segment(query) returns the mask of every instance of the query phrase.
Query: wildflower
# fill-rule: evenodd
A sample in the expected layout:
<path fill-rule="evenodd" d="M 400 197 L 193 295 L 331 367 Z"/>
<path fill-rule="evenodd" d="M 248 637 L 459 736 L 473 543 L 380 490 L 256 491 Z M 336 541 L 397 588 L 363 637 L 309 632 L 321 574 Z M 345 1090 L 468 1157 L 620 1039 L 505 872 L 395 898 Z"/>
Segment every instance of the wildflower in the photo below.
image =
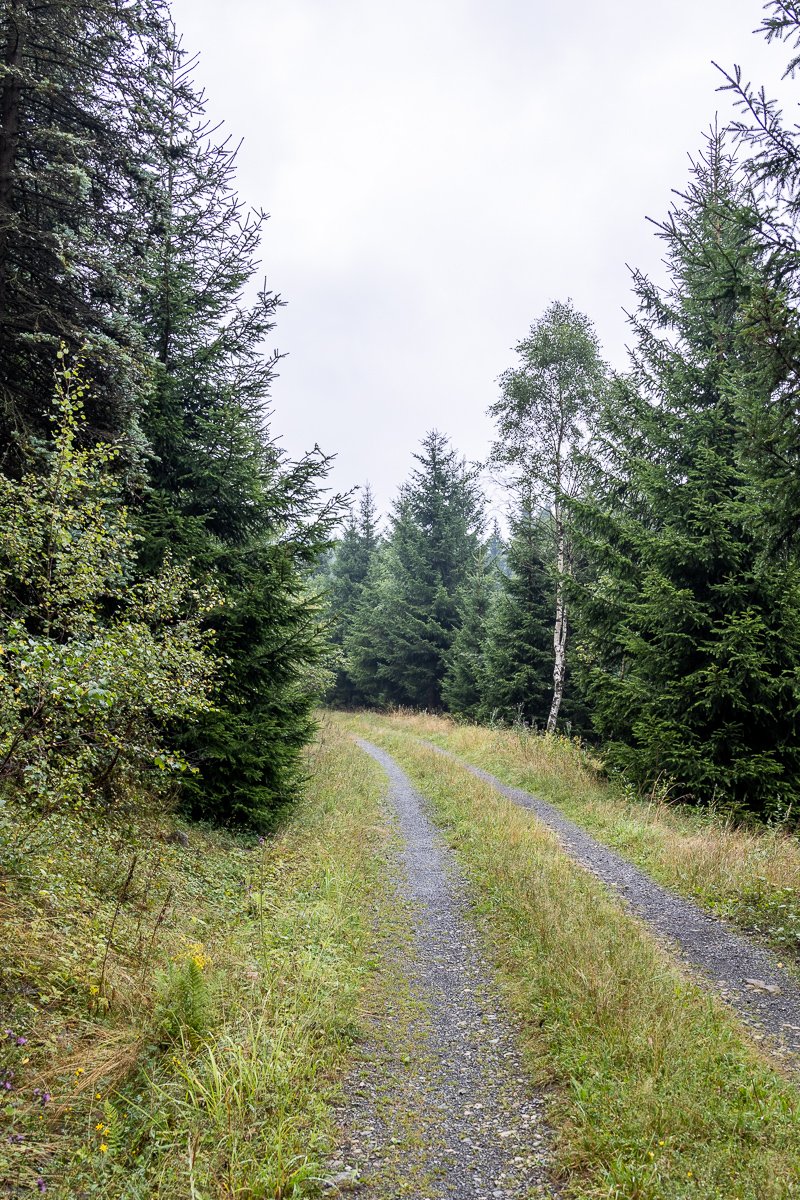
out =
<path fill-rule="evenodd" d="M 97 1099 L 101 1099 L 101 1093 L 97 1092 L 95 1094 L 95 1098 Z"/>
<path fill-rule="evenodd" d="M 101 1153 L 106 1153 L 108 1150 L 108 1145 L 104 1142 L 102 1143 L 101 1143 L 99 1148 Z"/>
<path fill-rule="evenodd" d="M 46 1184 L 43 1178 L 39 1177 L 36 1182 L 36 1185 L 40 1193 L 46 1192 L 47 1188 Z"/>
<path fill-rule="evenodd" d="M 76 1077 L 78 1077 L 85 1073 L 85 1069 L 83 1068 L 78 1068 L 75 1072 Z"/>
<path fill-rule="evenodd" d="M 23 1046 L 27 1044 L 27 1039 L 23 1036 L 18 1036 L 16 1039 L 17 1046 Z"/>
<path fill-rule="evenodd" d="M 102 1122 L 98 1122 L 95 1127 L 96 1131 L 103 1131 L 104 1126 Z"/>

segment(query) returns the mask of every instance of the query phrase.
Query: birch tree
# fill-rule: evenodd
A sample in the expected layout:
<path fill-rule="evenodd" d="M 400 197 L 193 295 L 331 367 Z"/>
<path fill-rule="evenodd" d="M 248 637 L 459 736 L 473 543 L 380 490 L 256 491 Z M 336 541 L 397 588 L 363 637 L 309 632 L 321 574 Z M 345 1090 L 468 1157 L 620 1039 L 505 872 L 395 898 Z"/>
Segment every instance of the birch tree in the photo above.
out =
<path fill-rule="evenodd" d="M 546 731 L 555 732 L 566 680 L 569 625 L 566 584 L 574 566 L 568 503 L 580 494 L 585 472 L 586 452 L 605 379 L 605 372 L 592 322 L 568 300 L 552 302 L 516 348 L 519 362 L 500 376 L 501 396 L 489 409 L 497 424 L 497 435 L 492 450 L 492 463 L 510 471 L 530 488 L 549 521 L 552 533 L 556 582 L 553 633 L 553 691 Z"/>

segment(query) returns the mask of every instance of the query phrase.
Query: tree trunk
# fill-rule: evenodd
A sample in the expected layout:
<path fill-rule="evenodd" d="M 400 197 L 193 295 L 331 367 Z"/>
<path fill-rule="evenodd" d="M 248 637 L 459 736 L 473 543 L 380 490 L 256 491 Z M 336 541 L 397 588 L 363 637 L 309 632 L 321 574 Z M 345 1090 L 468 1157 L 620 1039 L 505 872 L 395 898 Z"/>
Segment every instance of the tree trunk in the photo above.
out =
<path fill-rule="evenodd" d="M 566 563 L 565 532 L 559 505 L 555 514 L 558 576 L 556 587 L 556 604 L 553 643 L 554 648 L 553 697 L 547 723 L 547 732 L 553 734 L 556 730 L 558 716 L 563 696 L 566 672 L 566 645 L 568 625 L 564 578 Z"/>

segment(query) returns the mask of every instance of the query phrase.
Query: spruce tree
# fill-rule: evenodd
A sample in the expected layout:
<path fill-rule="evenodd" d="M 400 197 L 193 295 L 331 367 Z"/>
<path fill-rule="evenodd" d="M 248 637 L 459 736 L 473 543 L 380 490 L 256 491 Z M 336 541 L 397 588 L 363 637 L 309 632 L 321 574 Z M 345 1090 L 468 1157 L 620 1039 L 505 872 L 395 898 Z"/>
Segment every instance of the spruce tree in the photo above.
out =
<path fill-rule="evenodd" d="M 473 568 L 460 591 L 458 607 L 458 624 L 447 659 L 447 667 L 442 688 L 443 701 L 449 712 L 474 720 L 478 719 L 482 710 L 487 684 L 487 666 L 485 658 L 487 624 L 497 589 L 497 570 L 489 556 L 489 549 L 482 548 L 476 558 Z"/>
<path fill-rule="evenodd" d="M 637 274 L 638 313 L 632 371 L 617 387 L 603 414 L 606 472 L 591 503 L 578 504 L 576 519 L 584 547 L 594 564 L 594 579 L 582 599 L 583 661 L 599 733 L 606 739 L 609 761 L 642 784 L 666 777 L 686 798 L 766 812 L 782 809 L 798 797 L 800 772 L 797 724 L 800 656 L 800 594 L 797 568 L 790 558 L 769 552 L 760 533 L 760 499 L 742 457 L 743 430 L 736 396 L 742 373 L 749 372 L 741 353 L 740 324 L 764 264 L 753 230 L 753 210 L 747 185 L 716 131 L 696 163 L 689 188 L 659 230 L 666 247 L 671 282 L 664 292 Z"/>
<path fill-rule="evenodd" d="M 187 789 L 193 811 L 218 818 L 265 823 L 273 810 L 295 795 L 301 775 L 298 754 L 313 728 L 311 710 L 328 681 L 322 667 L 326 652 L 321 630 L 321 606 L 309 578 L 317 557 L 328 543 L 338 512 L 338 501 L 325 498 L 321 486 L 331 463 L 317 450 L 292 464 L 271 439 L 266 407 L 277 355 L 264 350 L 280 301 L 264 285 L 248 303 L 243 296 L 258 267 L 257 257 L 266 214 L 246 211 L 236 193 L 236 147 L 207 124 L 204 95 L 195 82 L 195 60 L 187 57 L 172 26 L 164 22 L 150 40 L 151 122 L 144 132 L 150 167 L 140 197 L 147 244 L 147 281 L 136 314 L 153 365 L 152 382 L 142 422 L 148 441 L 148 483 L 141 514 L 144 563 L 154 571 L 166 554 L 187 561 L 198 576 L 214 578 L 226 602 L 213 619 L 225 665 L 215 713 L 188 729 L 175 729 L 176 743 L 199 771 Z"/>
<path fill-rule="evenodd" d="M 528 724 L 544 727 L 548 716 L 552 686 L 552 616 L 555 588 L 552 569 L 552 546 L 546 515 L 537 510 L 533 494 L 529 488 L 523 488 L 511 524 L 511 535 L 507 552 L 507 570 L 500 578 L 500 589 L 486 627 L 483 660 L 484 677 L 479 714 L 484 719 L 521 720 Z"/>
<path fill-rule="evenodd" d="M 800 393 L 800 241 L 797 233 L 800 210 L 800 131 L 795 123 L 787 122 L 778 104 L 761 88 L 753 88 L 738 67 L 723 73 L 741 111 L 733 129 L 740 146 L 749 157 L 746 166 L 753 190 L 754 236 L 762 251 L 761 269 L 752 280 L 739 328 L 740 354 L 748 369 L 739 372 L 734 397 L 743 430 L 742 446 L 748 468 L 764 502 L 761 535 L 779 553 L 788 546 L 796 555 L 800 549 L 800 429 L 797 398 Z M 795 0 L 774 0 L 767 4 L 760 30 L 770 42 L 788 42 L 792 53 L 783 77 L 795 78 L 800 59 L 800 4 Z"/>
<path fill-rule="evenodd" d="M 434 709 L 442 707 L 442 687 L 447 657 L 458 622 L 458 594 L 478 549 L 483 507 L 475 470 L 466 466 L 444 435 L 434 431 L 425 436 L 409 481 L 402 487 L 391 518 L 389 536 L 369 578 L 347 645 L 353 675 L 365 695 L 377 702 L 390 702 Z"/>
<path fill-rule="evenodd" d="M 81 0 L 67 4 L 20 0 L 2 0 L 0 7 L 0 447 L 5 469 L 14 471 L 28 439 L 48 434 L 49 401 L 56 354 L 62 342 L 74 350 L 85 346 L 93 383 L 91 405 L 87 412 L 93 436 L 110 437 L 128 429 L 134 421 L 144 378 L 130 302 L 142 279 L 144 247 L 135 218 L 142 166 L 136 118 L 147 69 L 140 45 L 160 19 L 158 3 Z"/>
<path fill-rule="evenodd" d="M 334 645 L 344 650 L 352 629 L 379 540 L 377 514 L 371 489 L 368 483 L 360 494 L 357 512 L 351 511 L 345 524 L 342 536 L 337 543 L 329 570 L 328 593 L 331 615 L 331 639 Z M 365 702 L 368 698 L 361 695 L 350 671 L 346 657 L 339 667 L 329 698 L 335 705 L 354 706 Z"/>

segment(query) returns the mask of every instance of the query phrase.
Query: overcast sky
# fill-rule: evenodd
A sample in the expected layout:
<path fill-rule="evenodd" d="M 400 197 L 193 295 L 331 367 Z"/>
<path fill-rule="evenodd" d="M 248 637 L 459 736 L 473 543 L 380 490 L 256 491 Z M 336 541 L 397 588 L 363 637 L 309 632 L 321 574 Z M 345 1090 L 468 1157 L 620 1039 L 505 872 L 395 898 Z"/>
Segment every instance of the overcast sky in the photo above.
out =
<path fill-rule="evenodd" d="M 293 456 L 317 443 L 338 458 L 333 480 L 340 490 L 370 479 L 383 510 L 409 470 L 411 454 L 428 428 L 440 428 L 470 460 L 486 457 L 492 435 L 485 411 L 497 394 L 496 377 L 515 360 L 512 348 L 552 299 L 569 297 L 594 320 L 607 358 L 622 367 L 627 333 L 623 309 L 630 304 L 629 264 L 657 273 L 661 248 L 644 218 L 663 216 L 715 111 L 730 112 L 711 61 L 743 63 L 750 78 L 771 85 L 779 79 L 787 53 L 751 34 L 762 14 L 758 0 L 576 0 L 569 4 L 520 0 L 173 0 L 174 16 L 188 48 L 201 51 L 200 79 L 208 91 L 210 113 L 244 140 L 239 173 L 241 196 L 271 212 L 262 262 L 270 286 L 287 301 L 272 343 L 287 354 L 273 391 L 273 428 Z"/>

